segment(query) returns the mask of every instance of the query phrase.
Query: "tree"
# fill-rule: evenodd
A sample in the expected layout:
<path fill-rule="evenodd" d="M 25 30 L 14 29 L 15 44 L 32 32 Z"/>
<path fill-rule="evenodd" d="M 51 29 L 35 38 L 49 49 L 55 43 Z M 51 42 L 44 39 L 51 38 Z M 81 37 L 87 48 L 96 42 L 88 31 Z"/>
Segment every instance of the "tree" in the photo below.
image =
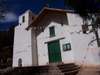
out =
<path fill-rule="evenodd" d="M 0 19 L 4 19 L 5 15 L 3 15 L 7 12 L 6 1 L 7 0 L 0 0 Z"/>
<path fill-rule="evenodd" d="M 86 26 L 87 25 L 87 27 L 90 26 L 92 26 L 92 33 L 93 31 L 96 37 L 98 47 L 100 47 L 100 39 L 98 33 L 98 28 L 100 28 L 100 21 L 99 23 L 100 18 L 100 14 L 98 14 L 99 12 L 100 7 L 98 6 L 100 3 L 100 1 L 98 0 L 64 0 L 65 8 L 67 4 L 68 7 L 68 5 L 72 7 L 84 20 Z M 87 20 L 91 20 L 91 24 L 87 24 L 86 25 Z"/>
<path fill-rule="evenodd" d="M 100 15 L 98 14 L 99 12 L 100 6 L 99 8 L 100 2 L 99 0 L 64 0 L 64 4 L 65 10 L 67 6 L 69 6 L 75 10 L 84 20 L 84 25 L 87 25 L 87 27 L 90 26 L 92 26 L 92 30 L 90 32 L 92 31 L 92 33 L 93 31 L 96 37 L 98 47 L 100 47 L 100 41 L 98 33 L 98 28 L 100 28 L 100 24 L 99 19 L 100 21 Z M 54 1 L 58 1 L 56 0 L 47 0 L 48 2 L 46 3 L 53 3 Z M 91 20 L 91 24 L 88 25 L 86 24 L 87 20 Z"/>

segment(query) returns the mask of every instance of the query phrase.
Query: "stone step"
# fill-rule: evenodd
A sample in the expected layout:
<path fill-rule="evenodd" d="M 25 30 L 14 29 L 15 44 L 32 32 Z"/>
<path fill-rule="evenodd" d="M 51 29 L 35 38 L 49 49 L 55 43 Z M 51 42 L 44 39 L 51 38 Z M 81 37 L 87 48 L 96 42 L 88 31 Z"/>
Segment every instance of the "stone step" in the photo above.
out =
<path fill-rule="evenodd" d="M 12 72 L 8 72 L 7 71 L 7 75 L 77 75 L 76 74 L 78 71 L 79 70 L 75 64 L 74 65 L 72 64 L 49 64 L 51 65 L 42 66 L 38 66 L 24 67 L 20 67 L 12 68 L 14 69 L 10 71 Z M 4 74 L 2 75 L 6 75 L 6 73 Z"/>
<path fill-rule="evenodd" d="M 71 64 L 62 64 L 58 65 L 58 66 L 62 73 L 63 71 L 64 75 L 76 75 L 80 69 L 81 68 L 73 63 L 69 63 Z"/>
<path fill-rule="evenodd" d="M 50 64 L 49 70 L 48 71 L 48 75 L 64 75 L 58 67 L 57 64 Z"/>

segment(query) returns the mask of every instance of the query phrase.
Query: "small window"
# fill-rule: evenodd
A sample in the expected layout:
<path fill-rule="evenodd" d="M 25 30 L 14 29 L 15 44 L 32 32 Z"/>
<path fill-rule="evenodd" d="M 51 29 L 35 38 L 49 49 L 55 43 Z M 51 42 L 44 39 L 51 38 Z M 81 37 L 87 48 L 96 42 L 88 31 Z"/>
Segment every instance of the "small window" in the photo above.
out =
<path fill-rule="evenodd" d="M 22 67 L 22 59 L 20 57 L 18 60 L 18 67 Z"/>
<path fill-rule="evenodd" d="M 89 31 L 88 25 L 82 25 L 82 30 L 84 34 L 87 33 L 88 29 Z"/>
<path fill-rule="evenodd" d="M 53 26 L 49 28 L 50 36 L 51 37 L 55 36 L 55 30 L 54 26 Z"/>
<path fill-rule="evenodd" d="M 66 51 L 71 50 L 71 44 L 69 43 L 65 44 L 63 44 L 63 51 Z"/>
<path fill-rule="evenodd" d="M 25 20 L 25 16 L 22 17 L 22 21 L 24 24 Z"/>

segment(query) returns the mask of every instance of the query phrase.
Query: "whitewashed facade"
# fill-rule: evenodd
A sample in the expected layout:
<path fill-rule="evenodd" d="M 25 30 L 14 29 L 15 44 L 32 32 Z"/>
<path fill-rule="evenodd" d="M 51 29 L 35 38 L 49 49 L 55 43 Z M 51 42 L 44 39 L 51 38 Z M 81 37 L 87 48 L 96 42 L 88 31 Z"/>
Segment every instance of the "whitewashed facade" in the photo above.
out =
<path fill-rule="evenodd" d="M 19 22 L 18 26 L 15 27 L 14 43 L 13 50 L 13 66 L 18 66 L 18 63 L 19 59 L 22 59 L 22 66 L 31 66 L 32 64 L 32 55 L 31 51 L 32 53 L 31 48 L 31 30 L 27 31 L 26 28 L 29 24 L 29 20 L 31 20 L 31 18 L 29 18 L 29 16 L 30 10 L 29 10 L 24 13 L 26 14 L 22 14 L 20 17 L 19 15 Z M 23 20 L 22 20 L 24 16 L 25 20 L 24 18 L 25 21 L 23 23 Z"/>
<path fill-rule="evenodd" d="M 40 18 L 38 23 L 34 25 L 34 23 L 33 21 L 33 26 L 31 27 L 27 30 L 26 29 L 30 24 L 33 20 L 32 19 L 32 13 L 30 17 L 30 11 L 27 11 L 19 17 L 19 24 L 15 29 L 14 45 L 13 58 L 13 67 L 18 67 L 19 59 L 21 59 L 22 66 L 31 66 L 46 65 L 50 63 L 55 62 L 71 63 L 75 63 L 80 65 L 84 64 L 85 65 L 100 65 L 100 50 L 97 46 L 97 45 L 96 41 L 95 41 L 91 43 L 92 40 L 96 38 L 95 37 L 94 33 L 86 34 L 83 33 L 82 30 L 83 21 L 81 17 L 74 13 L 67 12 L 64 14 L 59 14 L 53 13 L 45 14 L 42 18 L 41 20 Z M 52 49 L 56 49 L 55 45 L 58 45 L 57 43 L 58 40 L 59 45 L 59 51 L 57 51 L 61 53 L 56 54 L 57 53 L 56 50 L 55 51 L 52 56 L 51 54 L 50 56 L 50 51 L 48 50 Z M 54 34 L 51 38 L 50 35 L 50 27 L 55 27 L 53 28 Z M 67 44 L 72 47 L 68 50 L 64 50 L 64 45 L 65 45 Z M 22 20 L 24 15 L 25 17 L 25 21 L 23 24 Z M 39 14 L 43 14 L 43 12 L 47 10 L 47 9 L 43 9 L 43 11 Z M 59 58 L 57 58 L 57 54 L 58 55 L 60 54 Z M 49 12 L 54 11 L 48 9 Z M 57 42 L 54 44 L 51 42 L 53 42 Z M 50 43 L 52 45 L 49 47 Z M 56 12 L 60 12 L 58 11 L 56 10 Z M 36 17 L 35 22 L 37 19 Z M 92 27 L 88 28 L 91 29 L 91 28 Z M 40 17 L 39 15 L 38 18 Z M 52 29 L 51 30 L 52 32 Z M 58 50 L 58 47 L 57 48 Z M 54 54 L 55 53 L 55 56 Z"/>

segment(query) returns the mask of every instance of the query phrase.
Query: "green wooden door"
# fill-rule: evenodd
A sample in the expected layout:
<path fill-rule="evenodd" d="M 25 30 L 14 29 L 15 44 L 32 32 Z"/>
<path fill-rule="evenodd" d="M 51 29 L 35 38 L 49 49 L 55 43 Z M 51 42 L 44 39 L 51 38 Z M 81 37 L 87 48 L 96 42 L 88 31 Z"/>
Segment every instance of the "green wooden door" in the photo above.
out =
<path fill-rule="evenodd" d="M 48 50 L 49 60 L 50 64 L 52 62 L 61 62 L 61 56 L 60 47 L 59 40 L 51 42 L 48 43 Z"/>

